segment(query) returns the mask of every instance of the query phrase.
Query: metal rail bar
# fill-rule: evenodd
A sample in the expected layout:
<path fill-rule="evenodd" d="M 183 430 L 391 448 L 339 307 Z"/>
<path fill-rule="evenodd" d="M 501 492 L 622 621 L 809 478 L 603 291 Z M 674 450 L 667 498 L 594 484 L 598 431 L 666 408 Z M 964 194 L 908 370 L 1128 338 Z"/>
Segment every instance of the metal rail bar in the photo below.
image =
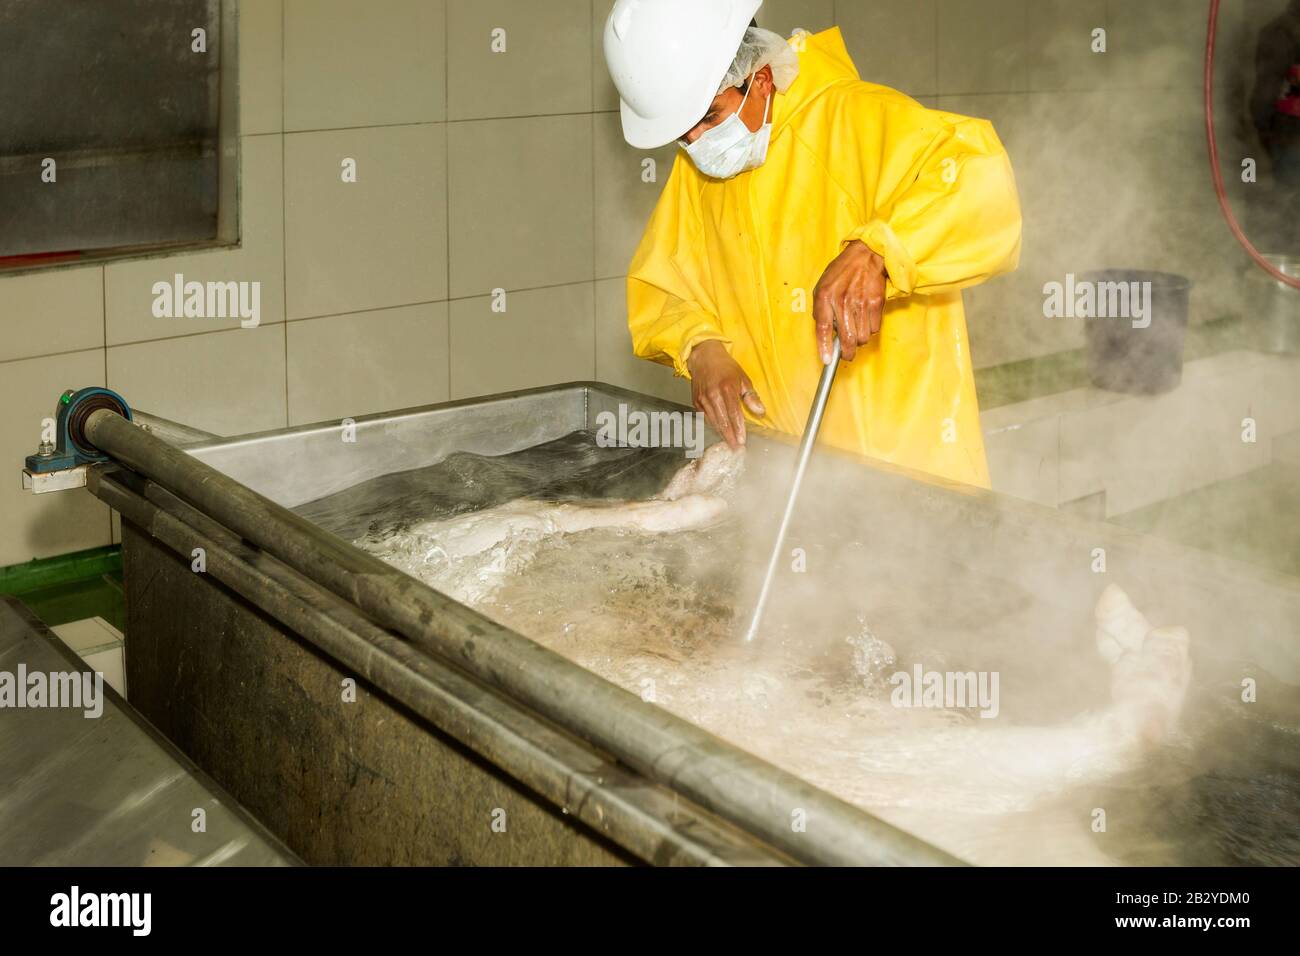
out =
<path fill-rule="evenodd" d="M 953 865 L 961 861 L 630 693 L 444 595 L 163 442 L 110 411 L 100 409 L 88 417 L 84 433 L 97 448 L 188 501 L 219 522 L 418 646 L 452 663 L 611 754 L 644 775 L 677 790 L 701 806 L 805 862 L 850 865 Z M 802 810 L 807 826 L 796 833 L 791 820 Z"/>
<path fill-rule="evenodd" d="M 202 430 L 136 409 L 132 409 L 133 422 L 171 444 L 180 445 L 194 444 L 211 441 L 220 438 L 216 434 Z"/>

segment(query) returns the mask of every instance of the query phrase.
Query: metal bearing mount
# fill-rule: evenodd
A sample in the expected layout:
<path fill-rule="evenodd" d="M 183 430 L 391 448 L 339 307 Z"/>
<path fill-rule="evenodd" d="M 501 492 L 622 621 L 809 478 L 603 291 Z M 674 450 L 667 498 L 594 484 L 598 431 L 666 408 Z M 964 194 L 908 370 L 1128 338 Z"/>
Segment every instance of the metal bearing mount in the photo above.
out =
<path fill-rule="evenodd" d="M 133 419 L 130 408 L 122 397 L 110 389 L 99 387 L 91 387 L 75 391 L 67 390 L 61 396 L 57 407 L 55 442 L 43 441 L 37 454 L 26 457 L 27 470 L 34 474 L 47 473 L 74 468 L 80 465 L 107 460 L 107 456 L 95 448 L 85 435 L 85 424 L 93 412 L 104 409 L 120 415 L 129 421 Z"/>

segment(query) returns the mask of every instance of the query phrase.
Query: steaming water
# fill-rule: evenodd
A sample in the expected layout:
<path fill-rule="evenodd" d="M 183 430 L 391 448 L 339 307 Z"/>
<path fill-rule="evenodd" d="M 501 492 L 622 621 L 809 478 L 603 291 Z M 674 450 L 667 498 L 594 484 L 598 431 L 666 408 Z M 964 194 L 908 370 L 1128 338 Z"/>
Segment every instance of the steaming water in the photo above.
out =
<path fill-rule="evenodd" d="M 424 523 L 515 499 L 647 498 L 683 463 L 671 450 L 596 449 L 590 435 L 578 434 L 498 459 L 459 453 L 432 467 L 375 479 L 299 509 L 306 516 L 502 623 L 660 706 L 966 859 L 978 863 L 1300 863 L 1300 756 L 1296 694 L 1275 693 L 1287 703 L 1250 720 L 1217 701 L 1225 696 L 1193 690 L 1177 737 L 1142 754 L 1105 736 L 1100 715 L 1108 704 L 1108 671 L 1093 649 L 1091 615 L 1045 623 L 1039 602 L 1016 587 L 922 553 L 892 555 L 884 562 L 850 534 L 810 549 L 809 563 L 834 574 L 787 575 L 756 648 L 741 641 L 755 583 L 764 563 L 765 531 L 746 522 L 778 507 L 754 488 L 743 489 L 728 521 L 710 529 L 662 535 L 596 530 L 569 535 L 512 534 L 480 556 L 447 560 Z M 986 720 L 977 711 L 893 706 L 889 676 L 918 664 L 928 670 L 998 671 L 1001 713 Z M 942 600 L 927 592 L 915 568 L 944 581 Z M 1094 831 L 1097 808 L 1105 810 L 1106 832 Z"/>

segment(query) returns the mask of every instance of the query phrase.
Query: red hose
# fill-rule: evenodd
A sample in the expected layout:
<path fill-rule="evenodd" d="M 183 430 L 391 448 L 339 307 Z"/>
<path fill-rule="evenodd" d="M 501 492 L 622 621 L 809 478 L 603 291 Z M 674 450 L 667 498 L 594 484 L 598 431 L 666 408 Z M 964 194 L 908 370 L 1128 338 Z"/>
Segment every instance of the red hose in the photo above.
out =
<path fill-rule="evenodd" d="M 1213 77 L 1217 27 L 1220 0 L 1210 0 L 1210 6 L 1204 75 L 1205 119 L 1210 165 L 1216 193 L 1220 207 L 1231 231 L 1238 241 L 1259 266 L 1279 281 L 1295 289 L 1300 289 L 1300 279 L 1283 273 L 1263 256 L 1244 233 L 1232 210 L 1226 193 L 1221 170 L 1215 134 Z"/>

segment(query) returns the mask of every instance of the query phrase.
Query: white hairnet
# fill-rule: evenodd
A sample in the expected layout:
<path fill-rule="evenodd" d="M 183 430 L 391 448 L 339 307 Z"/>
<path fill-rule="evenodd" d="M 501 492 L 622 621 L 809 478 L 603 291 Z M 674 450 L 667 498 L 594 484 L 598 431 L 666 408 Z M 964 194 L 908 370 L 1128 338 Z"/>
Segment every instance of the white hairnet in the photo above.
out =
<path fill-rule="evenodd" d="M 751 75 L 765 66 L 771 66 L 775 86 L 779 92 L 785 92 L 797 77 L 799 70 L 798 55 L 785 39 L 777 33 L 757 27 L 748 27 L 733 62 L 718 89 L 719 94 L 729 88 L 742 86 Z"/>

